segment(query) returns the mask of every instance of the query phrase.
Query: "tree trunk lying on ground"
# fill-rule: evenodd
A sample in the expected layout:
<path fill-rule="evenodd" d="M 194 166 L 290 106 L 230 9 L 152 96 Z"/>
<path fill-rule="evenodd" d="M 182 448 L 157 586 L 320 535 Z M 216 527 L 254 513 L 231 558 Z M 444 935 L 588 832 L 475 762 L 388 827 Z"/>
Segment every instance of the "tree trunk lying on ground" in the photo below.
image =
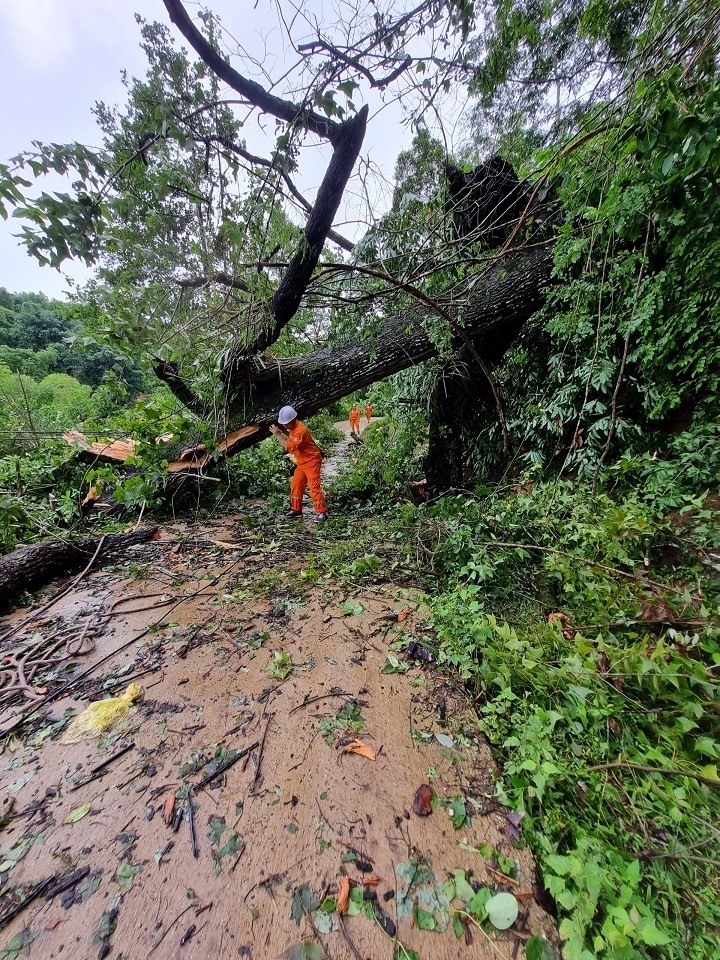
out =
<path fill-rule="evenodd" d="M 221 456 L 231 456 L 269 436 L 269 426 L 276 421 L 279 407 L 291 404 L 302 418 L 310 416 L 334 402 L 377 381 L 437 355 L 439 350 L 420 320 L 433 314 L 432 306 L 418 305 L 414 312 L 387 320 L 371 340 L 345 348 L 324 349 L 287 359 L 258 357 L 254 366 L 243 365 L 226 367 L 222 375 L 226 388 L 232 397 L 227 419 L 236 426 L 217 446 Z M 549 246 L 536 247 L 505 255 L 465 290 L 448 293 L 446 310 L 491 368 L 499 363 L 527 320 L 543 305 L 545 287 L 551 280 L 552 252 Z M 171 379 L 156 367 L 156 373 L 180 399 L 177 374 Z"/>
<path fill-rule="evenodd" d="M 12 553 L 0 558 L 0 607 L 19 599 L 23 593 L 45 584 L 57 576 L 78 572 L 86 567 L 94 559 L 95 564 L 118 556 L 131 546 L 151 540 L 158 527 L 144 527 L 129 532 L 71 541 L 53 540 L 22 547 Z"/>

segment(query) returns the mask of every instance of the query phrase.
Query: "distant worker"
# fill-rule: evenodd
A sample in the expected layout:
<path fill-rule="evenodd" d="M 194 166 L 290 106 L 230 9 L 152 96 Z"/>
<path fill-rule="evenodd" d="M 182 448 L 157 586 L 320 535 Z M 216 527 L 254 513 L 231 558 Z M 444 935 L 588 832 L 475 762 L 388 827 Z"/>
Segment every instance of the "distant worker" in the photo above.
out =
<path fill-rule="evenodd" d="M 292 455 L 296 464 L 290 483 L 291 505 L 285 517 L 301 517 L 304 492 L 308 485 L 315 513 L 314 522 L 321 523 L 327 520 L 327 509 L 321 485 L 320 476 L 322 455 L 307 426 L 298 420 L 296 410 L 291 406 L 284 406 L 279 410 L 278 425 L 272 424 L 269 428 L 288 454 Z"/>
<path fill-rule="evenodd" d="M 356 404 L 353 404 L 349 414 L 349 418 L 351 433 L 355 433 L 359 435 L 360 431 L 360 412 Z"/>
<path fill-rule="evenodd" d="M 372 405 L 368 402 L 365 408 L 365 412 L 368 425 L 372 419 L 373 413 L 373 409 Z"/>

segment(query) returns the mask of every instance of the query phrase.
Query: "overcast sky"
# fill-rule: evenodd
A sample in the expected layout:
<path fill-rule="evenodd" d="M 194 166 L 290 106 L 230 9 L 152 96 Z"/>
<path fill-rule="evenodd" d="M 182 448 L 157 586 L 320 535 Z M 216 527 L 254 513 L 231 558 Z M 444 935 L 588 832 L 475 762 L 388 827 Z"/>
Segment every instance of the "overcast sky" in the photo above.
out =
<path fill-rule="evenodd" d="M 0 104 L 0 157 L 5 161 L 30 146 L 32 140 L 96 144 L 100 138 L 90 110 L 97 100 L 120 105 L 124 100 L 121 69 L 142 77 L 145 71 L 145 58 L 139 47 L 139 29 L 133 16 L 136 11 L 149 20 L 169 21 L 162 0 L 0 0 L 0 88 L 3 92 Z M 258 56 L 270 43 L 270 61 L 283 62 L 282 36 L 272 4 L 265 0 L 209 0 L 208 7 L 220 16 L 227 28 Z M 12 235 L 18 231 L 18 220 L 0 223 L 0 286 L 13 291 L 39 291 L 60 298 L 67 289 L 66 279 L 55 270 L 39 266 Z M 370 122 L 364 151 L 390 180 L 398 152 L 409 143 L 411 134 L 402 124 L 398 106 L 385 109 Z M 326 161 L 328 147 L 303 151 L 301 177 L 304 190 L 319 184 Z M 63 273 L 81 279 L 88 275 L 79 265 L 69 264 Z M 346 207 L 345 217 L 351 220 L 357 211 Z M 349 224 L 344 231 L 355 240 L 354 228 Z M 186 4 L 191 12 L 197 9 L 198 3 Z M 253 133 L 248 131 L 249 148 Z M 379 105 L 371 105 L 371 115 Z"/>

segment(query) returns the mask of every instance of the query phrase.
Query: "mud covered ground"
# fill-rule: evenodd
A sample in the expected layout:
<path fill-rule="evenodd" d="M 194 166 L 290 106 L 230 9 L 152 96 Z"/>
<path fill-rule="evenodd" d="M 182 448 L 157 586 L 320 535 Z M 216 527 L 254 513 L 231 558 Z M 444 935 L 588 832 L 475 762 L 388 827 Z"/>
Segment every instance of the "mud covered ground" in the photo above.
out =
<path fill-rule="evenodd" d="M 350 587 L 319 573 L 312 557 L 326 531 L 270 520 L 261 505 L 240 516 L 164 527 L 161 539 L 139 548 L 120 567 L 93 572 L 22 634 L 9 635 L 28 615 L 22 609 L 1 623 L 2 653 L 64 625 L 88 626 L 80 652 L 32 679 L 37 689 L 51 692 L 75 676 L 70 689 L 6 737 L 0 760 L 0 918 L 5 918 L 35 890 L 40 893 L 0 930 L 0 957 L 63 958 L 285 958 L 289 960 L 471 957 L 517 959 L 532 935 L 553 937 L 551 920 L 540 907 L 531 855 L 515 843 L 517 820 L 494 801 L 494 765 L 474 714 L 452 677 L 427 661 L 423 609 L 413 585 L 376 577 L 374 582 Z M 68 720 L 92 702 L 122 690 L 135 678 L 144 697 L 110 733 L 91 741 L 64 743 Z M 520 915 L 506 931 L 472 920 L 469 904 L 478 890 L 482 899 L 504 891 L 514 894 Z M 18 718 L 17 703 L 0 717 L 5 730 Z M 96 766 L 129 747 L 87 782 Z M 333 909 L 349 893 L 346 911 Z M 189 806 L 197 842 L 193 851 Z"/>

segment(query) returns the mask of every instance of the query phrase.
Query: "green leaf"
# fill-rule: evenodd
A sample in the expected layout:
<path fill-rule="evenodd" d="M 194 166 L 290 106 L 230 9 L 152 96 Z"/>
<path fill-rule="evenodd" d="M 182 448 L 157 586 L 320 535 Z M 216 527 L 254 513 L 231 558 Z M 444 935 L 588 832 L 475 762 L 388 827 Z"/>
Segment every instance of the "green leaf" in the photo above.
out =
<path fill-rule="evenodd" d="M 434 915 L 418 906 L 414 910 L 414 917 L 417 927 L 424 930 L 435 930 L 437 925 Z"/>
<path fill-rule="evenodd" d="M 134 878 L 142 869 L 141 864 L 135 864 L 125 861 L 118 868 L 116 872 L 116 879 L 121 889 L 125 891 L 132 887 Z"/>
<path fill-rule="evenodd" d="M 526 960 L 558 960 L 557 953 L 549 943 L 542 936 L 533 936 L 528 940 L 525 950 Z"/>
<path fill-rule="evenodd" d="M 209 840 L 212 845 L 218 845 L 222 835 L 226 828 L 226 823 L 224 818 L 218 817 L 216 815 L 212 815 L 209 822 L 208 837 Z"/>
<path fill-rule="evenodd" d="M 396 941 L 395 948 L 393 956 L 393 960 L 421 960 L 419 954 L 414 950 L 407 947 L 399 941 Z"/>
<path fill-rule="evenodd" d="M 294 945 L 288 948 L 280 955 L 282 960 L 327 960 L 327 955 L 321 947 L 311 941 L 303 941 L 302 943 Z"/>
<path fill-rule="evenodd" d="M 636 933 L 639 939 L 645 944 L 649 946 L 658 946 L 665 945 L 671 942 L 671 937 L 663 931 L 658 929 L 653 917 L 646 916 L 641 918 L 636 927 Z"/>
<path fill-rule="evenodd" d="M 64 824 L 74 824 L 86 816 L 91 810 L 91 804 L 87 804 L 76 808 L 69 812 L 63 821 Z"/>
<path fill-rule="evenodd" d="M 360 616 L 365 612 L 365 608 L 361 602 L 346 601 L 339 604 L 340 609 L 344 612 L 345 615 L 355 615 Z"/>
<path fill-rule="evenodd" d="M 401 661 L 392 654 L 388 654 L 386 661 L 381 671 L 384 675 L 396 673 L 403 673 L 407 672 L 409 668 L 409 664 Z"/>
<path fill-rule="evenodd" d="M 512 893 L 502 892 L 490 898 L 487 902 L 485 906 L 488 918 L 493 925 L 498 929 L 502 930 L 507 929 L 514 923 L 517 918 L 519 910 L 518 902 Z"/>
<path fill-rule="evenodd" d="M 320 902 L 316 895 L 312 892 L 307 884 L 304 884 L 295 891 L 291 906 L 291 915 L 296 924 L 299 925 L 305 915 L 313 913 L 320 906 Z"/>
<path fill-rule="evenodd" d="M 456 868 L 453 873 L 456 894 L 459 898 L 467 903 L 472 900 L 476 892 L 467 881 L 465 871 Z"/>

